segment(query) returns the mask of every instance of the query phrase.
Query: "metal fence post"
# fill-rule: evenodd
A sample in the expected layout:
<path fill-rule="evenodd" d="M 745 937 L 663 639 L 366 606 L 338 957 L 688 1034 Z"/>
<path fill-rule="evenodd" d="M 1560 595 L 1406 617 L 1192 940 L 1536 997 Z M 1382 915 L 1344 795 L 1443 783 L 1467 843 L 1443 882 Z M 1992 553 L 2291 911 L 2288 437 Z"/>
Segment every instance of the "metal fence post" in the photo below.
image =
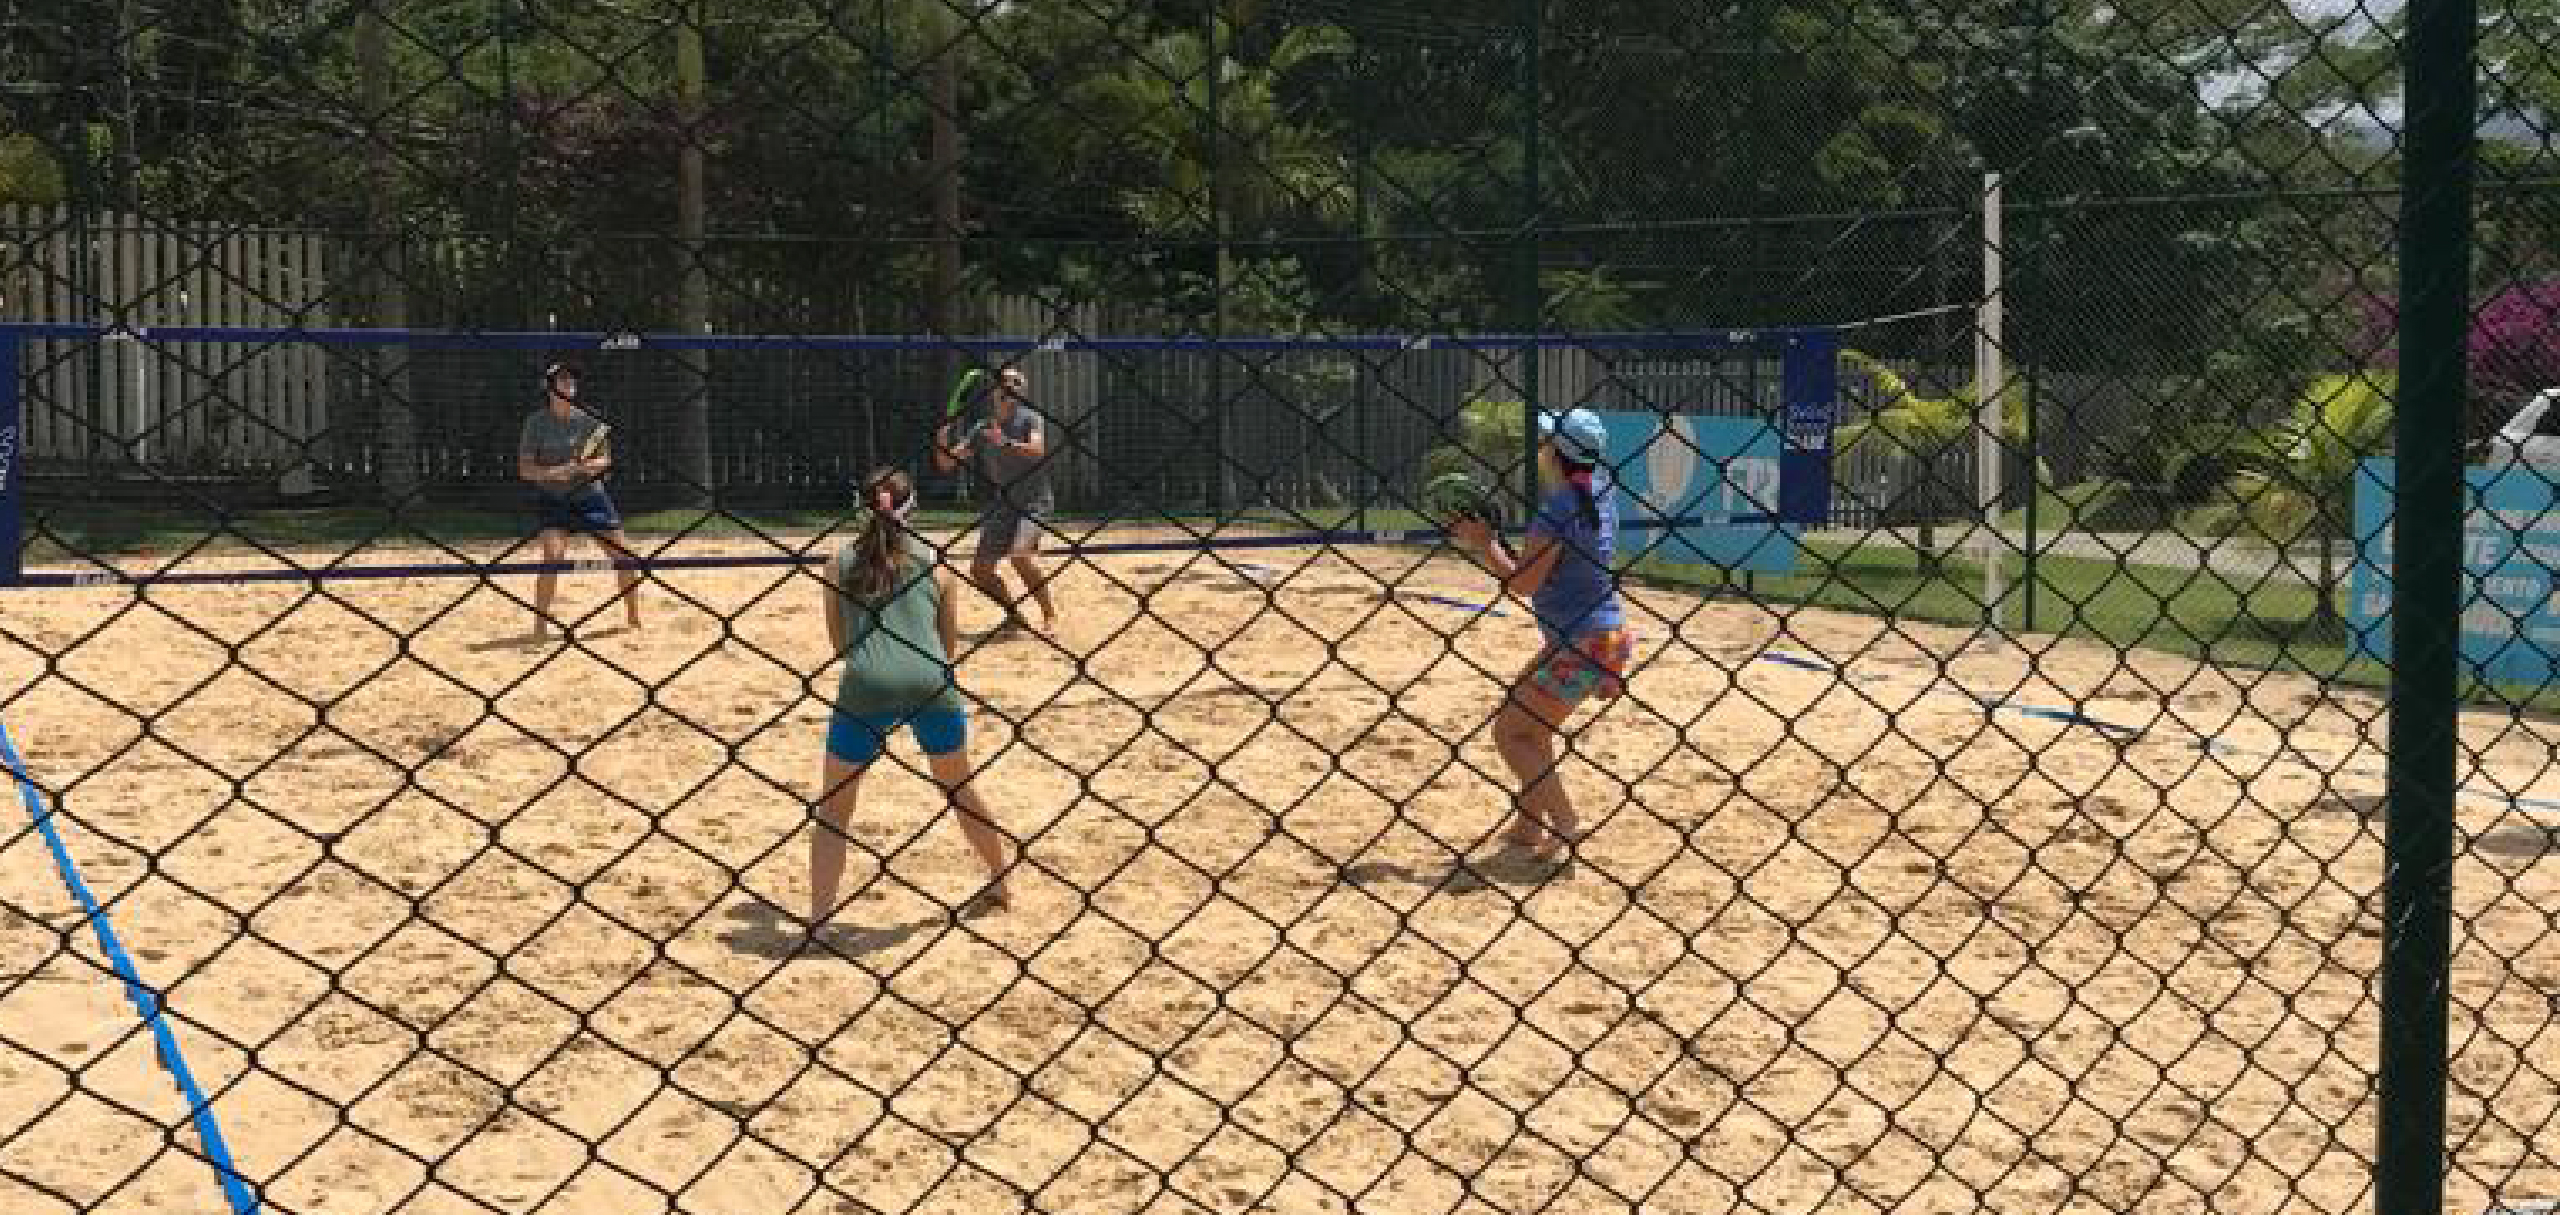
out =
<path fill-rule="evenodd" d="M 1524 0 L 1520 71 L 1522 109 L 1523 201 L 1518 297 L 1515 303 L 1523 339 L 1534 339 L 1543 322 L 1539 229 L 1543 221 L 1543 184 L 1541 176 L 1543 108 L 1542 58 L 1546 0 Z M 1525 466 L 1521 474 L 1524 499 L 1524 519 L 1534 516 L 1539 498 L 1537 422 L 1542 408 L 1542 353 L 1534 340 L 1524 340 L 1519 353 L 1522 380 Z"/>
<path fill-rule="evenodd" d="M 2392 677 L 2390 686 L 2383 903 L 2375 1208 L 2379 1215 L 2433 1215 L 2444 1207 L 2452 846 L 2465 487 L 2462 449 L 2466 383 L 2467 286 L 2475 131 L 2475 0 L 2412 0 L 2403 50 L 2407 84 L 2406 158 L 2401 218 L 2400 382 L 2396 413 L 2397 498 L 2393 515 Z"/>

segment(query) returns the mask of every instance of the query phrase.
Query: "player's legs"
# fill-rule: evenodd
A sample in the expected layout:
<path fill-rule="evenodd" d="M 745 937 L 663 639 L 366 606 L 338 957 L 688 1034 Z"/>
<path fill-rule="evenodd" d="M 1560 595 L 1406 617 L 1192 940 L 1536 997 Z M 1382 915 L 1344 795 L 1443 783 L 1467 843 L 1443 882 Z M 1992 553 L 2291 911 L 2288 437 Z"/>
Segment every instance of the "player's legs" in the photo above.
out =
<path fill-rule="evenodd" d="M 534 636 L 544 636 L 552 619 L 551 609 L 556 589 L 557 577 L 553 570 L 546 568 L 537 573 L 535 588 L 534 621 Z M 556 565 L 565 559 L 567 544 L 566 529 L 546 525 L 537 533 L 536 540 L 540 563 L 546 566 Z"/>
<path fill-rule="evenodd" d="M 833 914 L 847 850 L 846 828 L 856 803 L 860 777 L 881 751 L 889 725 L 871 716 L 837 713 L 828 730 L 819 799 L 816 803 L 810 853 L 810 909 L 806 925 L 813 930 L 825 923 Z"/>
<path fill-rule="evenodd" d="M 1025 524 L 1023 517 L 1008 507 L 997 505 L 989 508 L 980 520 L 975 551 L 968 575 L 972 583 L 997 604 L 1004 613 L 1006 627 L 1022 626 L 1025 622 L 999 568 L 1001 560 L 1012 551 L 1017 530 Z"/>
<path fill-rule="evenodd" d="M 578 530 L 590 536 L 608 559 L 637 561 L 623 532 L 618 510 L 602 486 L 591 486 L 585 494 L 572 503 Z M 629 627 L 637 632 L 642 624 L 639 590 L 640 573 L 637 569 L 617 568 L 618 596 L 623 602 Z"/>
<path fill-rule="evenodd" d="M 618 596 L 624 604 L 629 627 L 637 632 L 642 626 L 642 613 L 639 587 L 641 576 L 637 568 L 617 567 L 619 590 Z M 636 562 L 639 558 L 629 547 L 624 533 L 617 529 L 593 534 L 598 546 L 612 560 Z"/>
<path fill-rule="evenodd" d="M 1553 671 L 1559 652 L 1550 646 L 1532 658 L 1513 681 L 1494 723 L 1495 742 L 1501 757 L 1520 784 L 1515 817 L 1503 832 L 1506 841 L 1547 854 L 1561 853 L 1578 827 L 1578 816 L 1558 773 L 1555 739 L 1581 695 L 1559 687 Z"/>
<path fill-rule="evenodd" d="M 1043 632 L 1054 632 L 1056 620 L 1056 610 L 1049 584 L 1049 579 L 1032 553 L 1015 554 L 1011 559 L 1016 572 L 1024 581 L 1040 610 L 1040 627 Z"/>
<path fill-rule="evenodd" d="M 982 557 L 973 561 L 968 574 L 970 581 L 1005 613 L 1004 627 L 1020 626 L 1023 621 L 995 560 Z"/>
<path fill-rule="evenodd" d="M 989 881 L 977 900 L 989 909 L 1001 909 L 1009 905 L 1010 897 L 1005 879 L 1008 863 L 1008 838 L 978 794 L 967 748 L 966 716 L 960 709 L 931 709 L 918 713 L 910 722 L 933 779 L 944 789 L 966 841 L 987 869 Z"/>
<path fill-rule="evenodd" d="M 1048 578 L 1038 559 L 1043 522 L 1034 515 L 1024 514 L 1019 517 L 1010 552 L 1011 563 L 1040 609 L 1042 632 L 1053 632 L 1057 618 Z"/>

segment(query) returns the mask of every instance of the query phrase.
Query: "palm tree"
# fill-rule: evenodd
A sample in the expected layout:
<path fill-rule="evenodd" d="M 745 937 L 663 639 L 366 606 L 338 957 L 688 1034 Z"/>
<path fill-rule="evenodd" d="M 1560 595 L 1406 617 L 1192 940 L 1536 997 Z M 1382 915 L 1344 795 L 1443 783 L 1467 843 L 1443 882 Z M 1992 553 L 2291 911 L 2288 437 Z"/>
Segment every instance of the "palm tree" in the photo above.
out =
<path fill-rule="evenodd" d="M 1969 385 L 1950 397 L 1921 397 L 1903 378 L 1872 357 L 1851 348 L 1839 352 L 1840 364 L 1867 377 L 1884 403 L 1865 421 L 1844 425 L 1835 432 L 1834 449 L 1843 455 L 1871 436 L 1881 435 L 1919 469 L 1922 506 L 1917 547 L 1923 574 L 1936 574 L 1944 565 L 1935 538 L 1936 509 L 1950 457 L 1977 433 L 1978 387 Z M 2025 402 L 2023 390 L 2014 384 L 2003 392 L 2000 440 L 2014 445 L 2023 438 Z"/>
<path fill-rule="evenodd" d="M 1339 27 L 1320 23 L 1292 26 L 1262 62 L 1248 64 L 1233 57 L 1234 32 L 1213 17 L 1214 54 L 1210 36 L 1188 31 L 1165 33 L 1133 48 L 1120 69 L 1082 81 L 1065 97 L 1072 111 L 1108 118 L 1109 145 L 1087 149 L 1095 158 L 1138 158 L 1151 164 L 1120 193 L 1120 207 L 1150 233 L 1207 233 L 1212 218 L 1249 229 L 1292 211 L 1310 211 L 1336 221 L 1351 215 L 1353 197 L 1351 165 L 1321 130 L 1294 120 L 1280 94 L 1280 78 L 1316 58 L 1349 53 L 1350 39 Z M 1212 72 L 1216 74 L 1215 121 L 1212 125 Z"/>
<path fill-rule="evenodd" d="M 2243 445 L 2234 458 L 2239 467 L 2226 486 L 2247 527 L 2282 549 L 2307 536 L 2317 540 L 2320 560 L 2314 627 L 2330 631 L 2344 627 L 2337 605 L 2336 541 L 2348 532 L 2354 477 L 2361 461 L 2383 449 L 2392 428 L 2396 375 L 2385 370 L 2320 375 L 2295 402 L 2289 416 L 2274 429 Z"/>

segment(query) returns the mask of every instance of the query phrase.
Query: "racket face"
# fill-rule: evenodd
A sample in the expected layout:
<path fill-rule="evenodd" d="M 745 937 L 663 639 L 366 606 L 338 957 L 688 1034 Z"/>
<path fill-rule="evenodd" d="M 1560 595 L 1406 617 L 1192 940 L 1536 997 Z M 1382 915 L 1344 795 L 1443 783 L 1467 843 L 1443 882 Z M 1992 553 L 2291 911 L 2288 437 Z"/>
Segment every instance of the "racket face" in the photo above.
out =
<path fill-rule="evenodd" d="M 1443 522 L 1458 517 L 1474 517 L 1491 523 L 1495 519 L 1493 498 L 1485 486 L 1470 474 L 1461 471 L 1445 473 L 1430 480 L 1423 488 L 1422 499 L 1425 509 L 1435 518 Z"/>
<path fill-rule="evenodd" d="M 945 424 L 950 442 L 964 448 L 970 448 L 989 417 L 985 405 L 987 376 L 983 369 L 971 368 L 959 377 L 946 401 Z"/>
<path fill-rule="evenodd" d="M 964 420 L 964 415 L 974 415 L 980 412 L 978 407 L 982 395 L 981 388 L 987 377 L 984 369 L 972 367 L 958 378 L 947 399 L 946 406 L 946 419 L 954 421 Z"/>

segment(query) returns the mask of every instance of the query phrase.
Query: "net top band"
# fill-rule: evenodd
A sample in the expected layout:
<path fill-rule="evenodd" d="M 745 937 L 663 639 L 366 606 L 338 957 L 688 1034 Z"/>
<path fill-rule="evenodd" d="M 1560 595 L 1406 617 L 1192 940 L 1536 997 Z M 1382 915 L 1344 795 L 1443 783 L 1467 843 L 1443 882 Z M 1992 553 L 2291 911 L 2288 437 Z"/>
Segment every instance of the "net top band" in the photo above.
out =
<path fill-rule="evenodd" d="M 0 323 L 0 341 L 39 339 L 172 342 L 303 343 L 559 351 L 772 349 L 957 351 L 975 353 L 1043 353 L 1173 351 L 1286 351 L 1316 349 L 1345 352 L 1598 348 L 1713 349 L 1790 346 L 1816 337 L 1837 337 L 1845 326 L 1797 326 L 1748 329 L 1456 334 L 1155 337 L 681 334 L 602 331 L 488 331 L 328 327 L 122 326 L 92 323 Z"/>

